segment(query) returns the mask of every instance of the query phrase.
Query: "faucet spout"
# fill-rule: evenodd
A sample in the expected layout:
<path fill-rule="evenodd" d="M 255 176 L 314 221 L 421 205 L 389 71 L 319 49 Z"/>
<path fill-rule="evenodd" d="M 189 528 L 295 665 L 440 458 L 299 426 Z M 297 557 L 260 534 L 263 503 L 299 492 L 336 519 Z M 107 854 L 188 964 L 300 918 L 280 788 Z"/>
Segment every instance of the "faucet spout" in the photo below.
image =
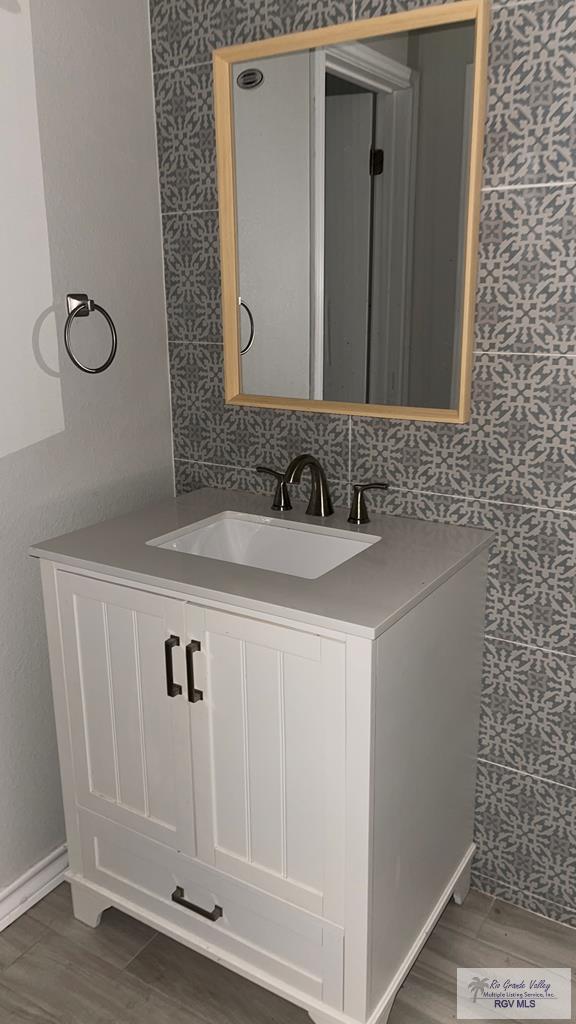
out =
<path fill-rule="evenodd" d="M 312 454 L 304 453 L 294 458 L 290 463 L 285 473 L 285 480 L 287 484 L 300 482 L 303 470 L 309 467 L 311 478 L 311 492 L 306 514 L 315 516 L 326 517 L 332 514 L 334 510 L 325 473 L 319 461 Z"/>

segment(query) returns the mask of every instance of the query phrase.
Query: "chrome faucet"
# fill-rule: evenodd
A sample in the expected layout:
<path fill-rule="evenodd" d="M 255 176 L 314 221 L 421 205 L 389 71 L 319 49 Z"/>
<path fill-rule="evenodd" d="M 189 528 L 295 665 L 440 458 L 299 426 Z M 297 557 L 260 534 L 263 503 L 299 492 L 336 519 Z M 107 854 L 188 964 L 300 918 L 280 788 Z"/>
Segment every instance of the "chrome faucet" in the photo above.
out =
<path fill-rule="evenodd" d="M 311 476 L 311 492 L 306 514 L 316 516 L 326 517 L 332 514 L 334 510 L 324 470 L 318 460 L 310 454 L 301 454 L 291 461 L 284 475 L 285 480 L 287 484 L 300 482 L 303 470 L 308 466 Z"/>

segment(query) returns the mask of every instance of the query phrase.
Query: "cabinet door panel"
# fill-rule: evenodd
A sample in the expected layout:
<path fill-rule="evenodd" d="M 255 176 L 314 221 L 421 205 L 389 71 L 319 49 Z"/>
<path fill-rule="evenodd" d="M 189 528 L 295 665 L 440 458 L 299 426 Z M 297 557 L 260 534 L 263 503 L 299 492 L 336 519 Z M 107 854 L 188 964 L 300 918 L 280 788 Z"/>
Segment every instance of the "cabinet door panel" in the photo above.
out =
<path fill-rule="evenodd" d="M 209 655 L 210 667 L 210 701 L 213 760 L 216 841 L 218 845 L 243 858 L 247 857 L 249 841 L 247 808 L 245 799 L 247 784 L 246 772 L 247 766 L 245 743 L 246 712 L 243 674 L 242 669 L 243 653 L 241 641 L 220 635 L 216 651 L 210 643 Z"/>
<path fill-rule="evenodd" d="M 283 727 L 283 698 L 282 687 L 271 682 L 280 676 L 282 669 L 280 652 L 247 643 L 245 648 L 246 668 L 246 724 L 249 743 L 248 770 L 249 774 L 247 788 L 250 795 L 251 813 L 250 851 L 252 859 L 281 875 L 285 870 L 283 823 L 282 816 L 278 812 L 284 798 L 282 751 L 284 743 Z"/>
<path fill-rule="evenodd" d="M 291 655 L 285 655 L 283 661 L 283 706 L 285 745 L 285 798 L 286 870 L 288 877 L 314 889 L 323 890 L 323 830 L 316 824 L 323 822 L 323 798 L 327 783 L 322 762 L 324 726 L 324 693 L 319 678 L 318 666 L 314 663 Z"/>
<path fill-rule="evenodd" d="M 145 749 L 142 736 L 144 695 L 139 663 L 138 641 L 142 626 L 146 627 L 135 610 L 110 604 L 101 604 L 104 630 L 100 641 L 108 645 L 108 664 L 110 691 L 110 702 L 113 709 L 113 732 L 117 769 L 117 790 L 119 802 L 140 815 L 147 815 L 147 787 Z M 173 815 L 171 794 L 166 794 L 168 799 L 163 815 L 169 822 Z M 140 737 L 133 735 L 135 722 L 139 725 L 141 733 Z M 77 607 L 81 607 L 83 602 L 78 598 Z M 153 623 L 147 615 L 149 626 Z"/>
<path fill-rule="evenodd" d="M 343 874 L 344 788 L 345 755 L 344 722 L 345 645 L 292 629 L 207 610 L 203 646 L 205 693 L 203 709 L 210 742 L 194 746 L 196 789 L 203 794 L 198 806 L 199 856 L 224 871 L 321 915 L 329 906 L 333 921 L 338 919 Z M 330 857 L 331 871 L 325 870 Z"/>
<path fill-rule="evenodd" d="M 78 803 L 176 848 L 194 851 L 192 781 L 188 704 L 186 694 L 183 647 L 173 649 L 175 679 L 182 687 L 182 695 L 171 699 L 167 694 L 164 655 L 164 640 L 173 633 L 183 639 L 185 627 L 184 604 L 130 588 L 62 572 L 57 575 L 63 647 Z"/>

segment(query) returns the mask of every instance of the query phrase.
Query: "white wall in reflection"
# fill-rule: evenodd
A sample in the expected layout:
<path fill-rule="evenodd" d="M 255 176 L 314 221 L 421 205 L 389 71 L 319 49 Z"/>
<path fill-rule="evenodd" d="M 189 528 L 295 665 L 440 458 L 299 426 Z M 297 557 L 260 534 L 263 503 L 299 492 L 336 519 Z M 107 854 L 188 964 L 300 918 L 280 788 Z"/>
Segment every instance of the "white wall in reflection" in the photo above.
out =
<path fill-rule="evenodd" d="M 37 443 L 63 430 L 64 422 L 60 382 L 58 378 L 58 347 L 55 318 L 51 310 L 53 298 L 35 86 L 29 0 L 19 0 L 19 5 L 0 3 L 0 249 L 0 457 Z"/>

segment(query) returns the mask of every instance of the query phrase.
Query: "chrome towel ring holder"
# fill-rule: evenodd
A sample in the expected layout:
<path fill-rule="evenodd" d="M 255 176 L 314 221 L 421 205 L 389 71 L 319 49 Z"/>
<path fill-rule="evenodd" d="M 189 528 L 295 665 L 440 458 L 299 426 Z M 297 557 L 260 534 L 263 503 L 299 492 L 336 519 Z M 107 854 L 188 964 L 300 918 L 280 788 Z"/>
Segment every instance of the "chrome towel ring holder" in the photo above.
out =
<path fill-rule="evenodd" d="M 83 293 L 71 293 L 66 296 L 68 313 L 64 329 L 64 341 L 66 350 L 71 360 L 77 368 L 87 373 L 96 374 L 104 372 L 111 364 L 116 356 L 117 348 L 117 333 L 113 320 L 105 309 Z M 100 367 L 89 367 L 82 363 L 73 353 L 70 342 L 70 334 L 72 325 L 76 317 L 87 317 L 93 310 L 100 313 L 108 323 L 112 340 L 110 353 L 105 362 Z"/>

